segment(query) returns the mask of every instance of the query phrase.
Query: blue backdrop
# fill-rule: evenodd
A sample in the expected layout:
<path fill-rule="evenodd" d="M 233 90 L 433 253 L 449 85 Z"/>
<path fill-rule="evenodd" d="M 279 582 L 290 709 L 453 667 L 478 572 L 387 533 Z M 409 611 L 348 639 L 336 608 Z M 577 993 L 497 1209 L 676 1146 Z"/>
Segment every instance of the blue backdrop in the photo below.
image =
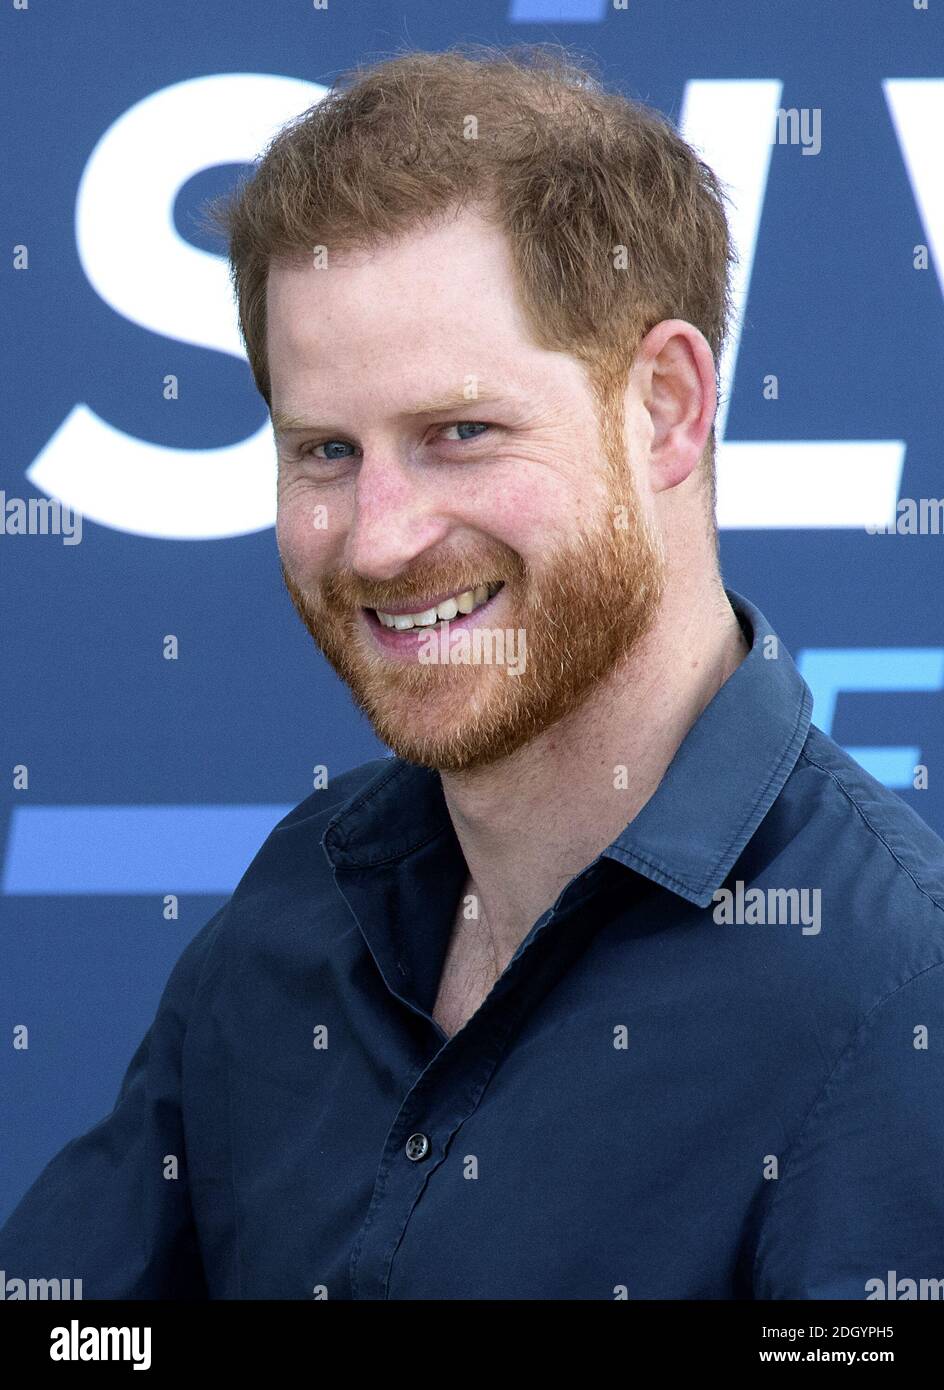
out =
<path fill-rule="evenodd" d="M 944 0 L 626 0 L 482 0 L 452 8 L 438 1 L 170 0 L 11 0 L 3 7 L 5 446 L 0 457 L 3 626 L 0 830 L 0 1221 L 51 1155 L 106 1113 L 177 955 L 228 895 L 273 823 L 310 792 L 317 765 L 335 774 L 384 751 L 308 638 L 281 587 L 274 533 L 274 464 L 265 415 L 239 344 L 224 260 L 195 222 L 204 199 L 229 187 L 279 124 L 317 99 L 339 69 L 404 48 L 441 49 L 460 39 L 502 43 L 554 38 L 596 58 L 603 78 L 668 113 L 729 184 L 739 257 L 736 328 L 724 363 L 718 498 L 725 578 L 771 618 L 815 692 L 814 720 L 944 832 L 944 640 L 940 514 L 920 501 L 944 495 Z M 35 502 L 61 502 L 43 535 Z"/>

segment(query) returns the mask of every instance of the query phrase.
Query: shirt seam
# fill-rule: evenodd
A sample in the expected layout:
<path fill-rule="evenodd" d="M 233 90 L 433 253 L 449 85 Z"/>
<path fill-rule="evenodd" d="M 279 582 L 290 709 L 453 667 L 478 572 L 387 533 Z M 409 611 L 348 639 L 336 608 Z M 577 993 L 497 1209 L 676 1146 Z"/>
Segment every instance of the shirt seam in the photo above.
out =
<path fill-rule="evenodd" d="M 808 753 L 801 751 L 801 756 L 808 763 L 822 772 L 831 779 L 856 811 L 867 827 L 880 842 L 922 895 L 928 899 L 940 911 L 944 912 L 944 902 L 932 894 L 915 876 L 912 870 L 900 857 L 879 829 L 870 819 L 856 798 L 830 768 L 825 766 Z"/>
<path fill-rule="evenodd" d="M 345 856 L 341 863 L 341 867 L 371 868 L 397 861 L 425 846 L 441 836 L 448 828 L 444 825 L 425 837 L 382 857 L 365 859 L 352 856 L 349 851 L 341 850 L 341 854 Z"/>
<path fill-rule="evenodd" d="M 615 858 L 630 868 L 634 868 L 638 865 L 649 871 L 649 875 L 665 886 L 679 892 L 684 896 L 688 894 L 700 895 L 704 890 L 691 882 L 679 878 L 662 865 L 635 849 L 631 851 L 614 846 L 603 852 L 608 856 Z"/>
<path fill-rule="evenodd" d="M 797 1151 L 808 1137 L 815 1112 L 823 1106 L 826 1096 L 840 1069 L 859 1045 L 878 1011 L 898 994 L 929 972 L 944 968 L 944 961 L 939 960 L 924 967 L 892 989 L 873 1004 L 863 1017 L 817 1092 L 783 1158 L 783 1176 L 777 1179 L 778 1185 L 761 1221 L 757 1236 L 754 1260 L 752 1264 L 752 1287 L 756 1289 L 763 1244 L 767 1230 L 783 1194 L 788 1171 Z"/>

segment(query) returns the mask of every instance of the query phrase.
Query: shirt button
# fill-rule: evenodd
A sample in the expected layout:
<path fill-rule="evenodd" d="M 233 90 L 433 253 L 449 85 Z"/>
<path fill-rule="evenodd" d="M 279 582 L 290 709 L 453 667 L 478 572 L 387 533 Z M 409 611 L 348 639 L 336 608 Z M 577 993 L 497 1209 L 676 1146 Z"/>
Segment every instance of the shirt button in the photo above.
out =
<path fill-rule="evenodd" d="M 405 1148 L 406 1156 L 412 1161 L 419 1161 L 426 1157 L 430 1150 L 430 1142 L 428 1137 L 421 1133 L 415 1133 L 408 1138 Z"/>

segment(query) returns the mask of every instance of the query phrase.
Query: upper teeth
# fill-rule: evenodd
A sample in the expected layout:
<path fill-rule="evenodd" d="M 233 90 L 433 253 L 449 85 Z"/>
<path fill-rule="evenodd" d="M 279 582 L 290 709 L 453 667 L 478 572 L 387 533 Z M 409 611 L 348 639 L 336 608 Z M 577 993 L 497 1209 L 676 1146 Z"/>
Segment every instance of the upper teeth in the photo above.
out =
<path fill-rule="evenodd" d="M 419 613 L 405 614 L 391 614 L 378 610 L 374 610 L 383 626 L 404 630 L 417 626 L 429 626 L 441 620 L 452 620 L 460 613 L 464 615 L 473 611 L 485 603 L 501 586 L 501 581 L 488 584 L 482 584 L 446 599 L 434 607 Z"/>

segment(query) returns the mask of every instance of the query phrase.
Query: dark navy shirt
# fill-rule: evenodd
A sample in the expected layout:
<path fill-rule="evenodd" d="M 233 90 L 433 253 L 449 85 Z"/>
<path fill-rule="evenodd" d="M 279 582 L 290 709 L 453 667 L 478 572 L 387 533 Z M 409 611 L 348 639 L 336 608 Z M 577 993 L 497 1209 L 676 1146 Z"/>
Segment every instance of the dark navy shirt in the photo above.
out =
<path fill-rule="evenodd" d="M 466 870 L 436 772 L 386 757 L 346 773 L 301 803 L 273 830 L 227 903 L 199 932 L 174 967 L 154 1021 L 131 1061 L 113 1112 L 51 1160 L 0 1232 L 0 1267 L 11 1277 L 82 1277 L 84 1298 L 463 1299 L 859 1299 L 944 1275 L 944 844 L 910 808 L 811 724 L 811 693 L 756 606 L 728 590 L 752 649 L 690 729 L 650 802 L 535 922 L 482 1006 L 449 1040 L 430 1016 Z"/>

